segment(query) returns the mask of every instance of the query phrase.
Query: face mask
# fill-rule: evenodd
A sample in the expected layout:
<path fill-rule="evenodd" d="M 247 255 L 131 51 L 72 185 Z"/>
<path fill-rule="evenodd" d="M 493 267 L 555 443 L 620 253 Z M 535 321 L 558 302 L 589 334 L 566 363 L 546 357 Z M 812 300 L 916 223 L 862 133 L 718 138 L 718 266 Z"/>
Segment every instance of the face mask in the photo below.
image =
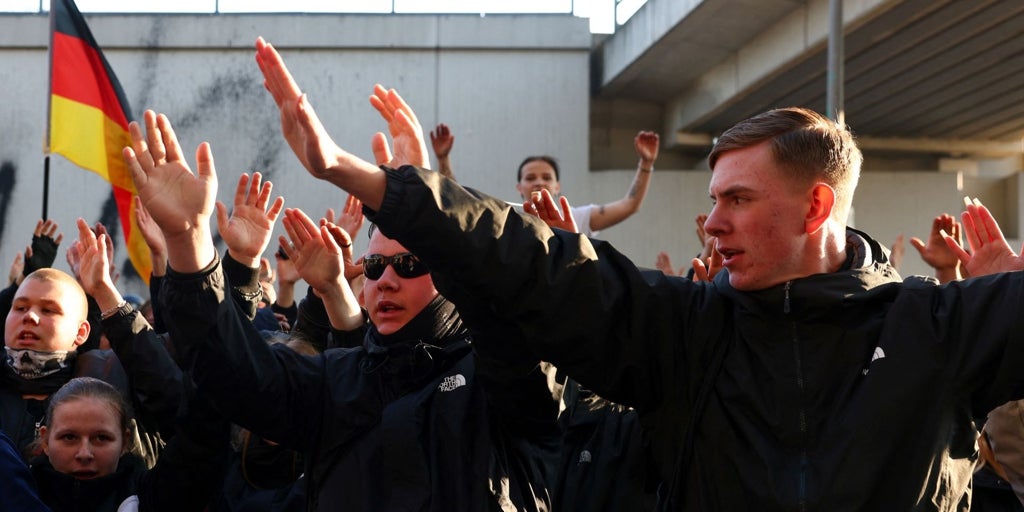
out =
<path fill-rule="evenodd" d="M 27 380 L 33 380 L 52 375 L 68 367 L 70 363 L 69 358 L 69 351 L 44 352 L 27 349 L 13 349 L 5 346 L 7 356 L 6 358 L 7 364 L 20 377 Z"/>

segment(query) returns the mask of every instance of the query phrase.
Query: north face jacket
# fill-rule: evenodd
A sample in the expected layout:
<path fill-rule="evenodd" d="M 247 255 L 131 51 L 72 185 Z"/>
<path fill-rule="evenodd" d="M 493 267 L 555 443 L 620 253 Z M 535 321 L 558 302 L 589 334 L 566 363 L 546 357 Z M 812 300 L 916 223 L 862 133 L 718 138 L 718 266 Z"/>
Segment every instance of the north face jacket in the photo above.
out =
<path fill-rule="evenodd" d="M 370 327 L 363 347 L 330 349 L 317 356 L 301 356 L 281 344 L 268 346 L 225 294 L 226 284 L 219 260 L 202 272 L 186 275 L 169 272 L 163 294 L 171 337 L 188 357 L 193 377 L 202 391 L 207 391 L 229 419 L 266 439 L 304 453 L 310 510 L 332 511 L 549 511 L 547 478 L 557 460 L 557 401 L 539 364 L 522 350 L 513 364 L 501 358 L 475 356 L 470 345 L 490 330 L 503 337 L 516 331 L 483 322 L 490 313 L 481 310 L 468 325 L 482 328 L 454 328 L 451 334 L 436 339 L 429 334 L 385 345 Z M 460 324 L 467 315 L 451 309 L 450 320 Z"/>
<path fill-rule="evenodd" d="M 405 167 L 387 170 L 387 189 L 379 212 L 366 211 L 382 231 L 418 255 L 432 270 L 436 286 L 459 306 L 467 298 L 492 310 L 523 332 L 521 344 L 601 396 L 639 411 L 651 462 L 662 481 L 661 502 L 673 510 L 930 510 L 966 510 L 976 449 L 973 417 L 1022 394 L 1024 360 L 1024 273 L 1002 274 L 939 286 L 920 277 L 903 281 L 889 264 L 881 247 L 867 236 L 850 231 L 852 264 L 844 270 L 802 278 L 754 293 L 731 289 L 726 271 L 709 284 L 643 271 L 607 243 L 548 228 L 537 219 L 519 215 L 503 202 L 462 187 L 431 172 Z M 679 459 L 695 400 L 706 379 L 711 386 L 705 411 L 695 420 L 692 455 Z M 724 358 L 716 375 L 708 376 L 713 352 L 724 343 Z"/>

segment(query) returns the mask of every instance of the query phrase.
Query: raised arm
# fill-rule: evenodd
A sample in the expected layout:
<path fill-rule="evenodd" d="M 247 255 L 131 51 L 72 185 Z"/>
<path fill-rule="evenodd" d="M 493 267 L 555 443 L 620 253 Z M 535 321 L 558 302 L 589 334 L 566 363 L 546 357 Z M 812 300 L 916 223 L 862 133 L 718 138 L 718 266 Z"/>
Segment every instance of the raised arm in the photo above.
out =
<path fill-rule="evenodd" d="M 143 418 L 155 420 L 158 431 L 168 440 L 174 433 L 174 423 L 184 391 L 182 372 L 157 336 L 155 332 L 138 311 L 124 301 L 114 284 L 109 271 L 109 263 L 106 247 L 106 234 L 96 235 L 85 220 L 79 218 L 77 222 L 79 236 L 71 250 L 77 253 L 79 260 L 79 278 L 85 292 L 95 299 L 102 312 L 102 330 L 129 377 L 131 384 L 132 399 L 137 408 L 137 414 Z"/>
<path fill-rule="evenodd" d="M 987 208 L 978 199 L 970 200 L 965 197 L 966 211 L 962 213 L 963 228 L 972 253 L 967 253 L 949 233 L 942 233 L 947 245 L 959 258 L 968 274 L 973 277 L 1011 271 L 1024 270 L 1024 257 L 1014 252 L 1007 242 L 998 224 Z"/>
<path fill-rule="evenodd" d="M 529 201 L 524 202 L 523 207 L 524 211 L 541 219 L 550 227 L 574 233 L 579 233 L 578 226 L 572 214 L 571 207 L 567 198 L 563 195 L 559 199 L 559 204 L 556 208 L 553 198 L 547 189 L 532 192 Z"/>
<path fill-rule="evenodd" d="M 635 213 L 639 210 L 648 189 L 659 149 L 659 135 L 653 132 L 640 131 L 634 139 L 634 146 L 639 158 L 636 173 L 625 197 L 616 201 L 599 206 L 591 213 L 590 224 L 590 231 L 598 231 L 616 225 Z"/>
<path fill-rule="evenodd" d="M 345 262 L 343 258 L 341 245 L 350 245 L 351 241 L 348 234 L 332 223 L 326 222 L 319 227 L 299 209 L 289 209 L 285 211 L 284 225 L 289 238 L 280 237 L 281 246 L 295 266 L 299 274 L 323 301 L 332 329 L 348 331 L 358 328 L 364 324 L 361 309 L 344 275 Z M 341 244 L 335 238 L 341 239 Z"/>
<path fill-rule="evenodd" d="M 386 183 L 383 171 L 376 166 L 347 152 L 335 144 L 318 118 L 307 98 L 291 75 L 277 51 L 260 37 L 256 43 L 256 59 L 264 78 L 264 85 L 272 96 L 280 112 L 282 132 L 290 147 L 310 174 L 317 178 L 328 181 L 353 194 L 369 207 L 375 209 L 380 207 Z M 394 101 L 384 101 L 383 108 L 391 109 L 392 120 L 388 123 L 412 123 L 404 113 L 392 109 Z M 407 145 L 401 145 L 395 140 L 396 153 Z M 386 90 L 383 97 L 387 100 L 389 95 Z M 420 145 L 422 146 L 422 131 L 420 131 Z"/>
<path fill-rule="evenodd" d="M 167 117 L 148 110 L 144 113 L 145 135 L 137 121 L 128 125 L 133 145 L 124 149 L 123 154 L 143 204 L 163 233 L 168 247 L 168 263 L 171 268 L 182 273 L 198 272 L 212 263 L 217 256 L 211 235 L 209 223 L 214 207 L 217 189 L 217 180 L 212 152 L 208 143 L 202 142 L 196 150 L 197 173 L 193 173 L 182 153 L 180 146 Z"/>
<path fill-rule="evenodd" d="M 450 179 L 455 179 L 454 176 L 449 155 L 454 143 L 454 137 L 447 125 L 441 123 L 436 126 L 435 130 L 430 132 L 430 138 L 433 150 L 438 163 L 437 171 L 442 175 Z"/>
<path fill-rule="evenodd" d="M 935 276 L 942 284 L 962 278 L 960 270 L 960 260 L 957 254 L 946 242 L 943 237 L 944 232 L 959 244 L 961 239 L 961 226 L 952 215 L 943 214 L 934 218 L 930 234 L 926 243 L 919 238 L 913 236 L 909 242 L 919 253 L 922 260 L 935 270 Z M 893 265 L 897 267 L 894 243 Z"/>

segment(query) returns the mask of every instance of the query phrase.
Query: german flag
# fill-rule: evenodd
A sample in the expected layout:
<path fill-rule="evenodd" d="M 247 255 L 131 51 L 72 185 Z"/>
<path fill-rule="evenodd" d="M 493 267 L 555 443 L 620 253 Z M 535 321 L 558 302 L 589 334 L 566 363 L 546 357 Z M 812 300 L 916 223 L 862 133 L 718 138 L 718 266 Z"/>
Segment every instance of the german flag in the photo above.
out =
<path fill-rule="evenodd" d="M 149 251 L 138 227 L 133 209 L 136 190 L 120 151 L 131 144 L 128 127 L 131 111 L 122 88 L 73 0 L 52 0 L 50 7 L 51 39 L 50 44 L 51 76 L 48 138 L 46 152 L 60 154 L 79 166 L 99 174 L 112 185 L 129 257 L 138 274 L 148 283 L 152 267 Z"/>

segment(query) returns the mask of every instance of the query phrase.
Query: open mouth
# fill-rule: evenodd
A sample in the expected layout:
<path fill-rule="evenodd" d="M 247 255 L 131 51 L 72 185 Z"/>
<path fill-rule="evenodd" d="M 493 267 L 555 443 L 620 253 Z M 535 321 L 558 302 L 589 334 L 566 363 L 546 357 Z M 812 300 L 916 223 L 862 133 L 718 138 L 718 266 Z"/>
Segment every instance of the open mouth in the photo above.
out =
<path fill-rule="evenodd" d="M 383 302 L 378 304 L 377 312 L 382 313 L 389 313 L 401 310 L 402 308 L 396 304 L 389 302 Z"/>

